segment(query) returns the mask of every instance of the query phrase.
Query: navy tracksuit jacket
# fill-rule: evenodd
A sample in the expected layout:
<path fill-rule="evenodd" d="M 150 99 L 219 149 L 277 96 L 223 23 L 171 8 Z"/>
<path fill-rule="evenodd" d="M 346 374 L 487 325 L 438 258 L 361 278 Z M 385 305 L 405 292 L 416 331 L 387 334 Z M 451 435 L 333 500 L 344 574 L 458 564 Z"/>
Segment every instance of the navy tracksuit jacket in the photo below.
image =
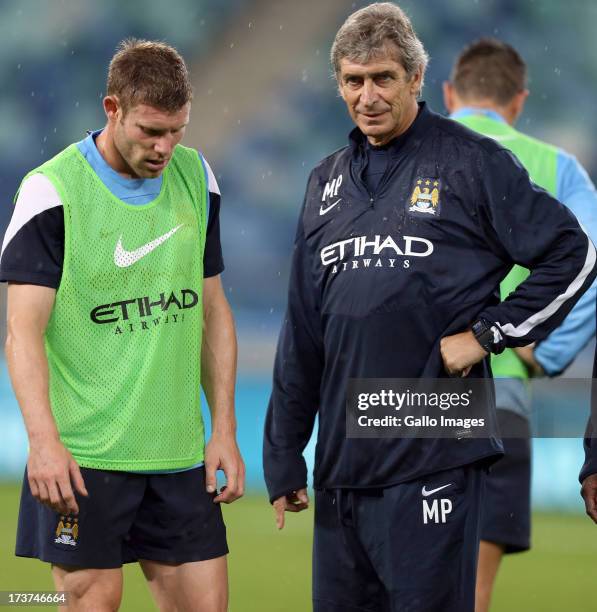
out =
<path fill-rule="evenodd" d="M 264 468 L 270 500 L 307 485 L 306 465 L 302 455 L 319 413 L 314 479 L 315 488 L 384 487 L 502 454 L 499 439 L 347 439 L 345 433 L 346 388 L 349 378 L 438 378 L 446 376 L 440 353 L 440 338 L 466 330 L 479 316 L 500 325 L 509 347 L 522 346 L 541 339 L 558 326 L 595 277 L 595 248 L 570 212 L 533 183 L 512 154 L 495 142 L 435 113 L 422 104 L 417 118 L 393 150 L 391 161 L 375 193 L 369 193 L 363 181 L 365 136 L 356 128 L 350 135 L 350 144 L 322 160 L 310 175 L 296 235 L 286 315 L 278 344 L 272 392 L 265 425 Z M 531 269 L 531 274 L 506 301 L 499 303 L 499 284 L 515 262 Z M 490 377 L 488 359 L 473 366 L 471 377 Z"/>

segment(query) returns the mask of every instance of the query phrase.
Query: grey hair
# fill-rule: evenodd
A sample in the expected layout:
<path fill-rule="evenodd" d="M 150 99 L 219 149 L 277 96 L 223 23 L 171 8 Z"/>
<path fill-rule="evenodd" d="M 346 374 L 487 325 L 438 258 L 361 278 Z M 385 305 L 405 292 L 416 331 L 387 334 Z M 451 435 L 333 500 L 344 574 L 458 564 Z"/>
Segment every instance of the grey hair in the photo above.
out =
<path fill-rule="evenodd" d="M 429 58 L 422 43 L 417 36 L 408 17 L 401 8 L 390 2 L 378 2 L 358 10 L 348 17 L 337 33 L 331 49 L 330 59 L 337 81 L 340 74 L 340 62 L 344 58 L 360 63 L 366 63 L 376 56 L 384 54 L 388 41 L 397 47 L 399 55 L 396 59 L 400 62 L 410 79 L 420 68 L 421 72 L 421 90 L 423 86 L 424 75 Z"/>

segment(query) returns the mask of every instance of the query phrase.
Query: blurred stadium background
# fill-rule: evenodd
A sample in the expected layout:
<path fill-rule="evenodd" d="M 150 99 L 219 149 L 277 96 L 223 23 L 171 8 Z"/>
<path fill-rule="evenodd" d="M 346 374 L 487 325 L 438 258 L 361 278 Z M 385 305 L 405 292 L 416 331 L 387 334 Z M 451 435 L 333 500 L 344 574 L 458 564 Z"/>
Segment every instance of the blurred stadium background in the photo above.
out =
<path fill-rule="evenodd" d="M 166 40 L 182 52 L 191 68 L 195 90 L 191 125 L 184 142 L 201 150 L 212 165 L 222 192 L 222 240 L 226 265 L 224 283 L 237 320 L 240 348 L 237 410 L 240 443 L 247 466 L 250 496 L 227 510 L 231 541 L 232 611 L 309 610 L 310 514 L 293 517 L 285 533 L 276 535 L 261 477 L 261 432 L 268 395 L 275 342 L 284 307 L 292 238 L 308 172 L 319 159 L 345 143 L 350 123 L 329 73 L 328 54 L 335 31 L 350 12 L 368 3 L 337 0 L 173 0 L 168 4 L 154 0 L 103 0 L 1 0 L 0 5 L 0 158 L 0 229 L 7 227 L 20 178 L 31 168 L 105 123 L 101 107 L 107 65 L 119 40 L 131 36 Z M 597 180 L 597 114 L 595 110 L 597 74 L 596 3 L 591 0 L 405 0 L 398 3 L 407 10 L 431 57 L 423 96 L 436 111 L 444 112 L 440 87 L 462 45 L 482 35 L 495 35 L 513 44 L 528 62 L 531 94 L 518 128 L 573 151 Z M 597 566 L 596 530 L 584 516 L 576 478 L 583 457 L 579 438 L 535 439 L 533 502 L 536 515 L 533 552 L 505 561 L 494 610 L 597 610 L 593 589 Z M 19 481 L 26 459 L 26 438 L 2 358 L 0 368 L 0 590 L 51 588 L 48 573 L 41 564 L 12 558 Z M 536 410 L 548 413 L 555 431 L 576 422 L 578 432 L 589 409 L 581 396 L 573 403 L 564 391 L 538 395 Z M 123 605 L 124 610 L 153 609 L 137 568 L 128 568 L 129 584 Z M 566 376 L 590 378 L 593 344 L 585 350 Z M 5 286 L 1 286 L 0 336 L 5 337 Z"/>

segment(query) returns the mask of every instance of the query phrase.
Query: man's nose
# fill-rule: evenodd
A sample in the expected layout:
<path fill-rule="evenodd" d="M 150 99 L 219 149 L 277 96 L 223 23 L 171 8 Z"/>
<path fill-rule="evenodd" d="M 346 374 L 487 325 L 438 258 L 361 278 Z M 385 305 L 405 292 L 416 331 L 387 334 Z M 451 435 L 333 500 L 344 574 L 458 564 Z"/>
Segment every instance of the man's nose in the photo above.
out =
<path fill-rule="evenodd" d="M 365 79 L 361 93 L 361 102 L 366 106 L 372 106 L 378 98 L 377 93 L 375 85 L 373 81 L 369 79 Z"/>
<path fill-rule="evenodd" d="M 154 151 L 162 157 L 170 157 L 173 147 L 173 143 L 171 135 L 167 134 L 161 136 L 157 138 L 154 144 Z"/>

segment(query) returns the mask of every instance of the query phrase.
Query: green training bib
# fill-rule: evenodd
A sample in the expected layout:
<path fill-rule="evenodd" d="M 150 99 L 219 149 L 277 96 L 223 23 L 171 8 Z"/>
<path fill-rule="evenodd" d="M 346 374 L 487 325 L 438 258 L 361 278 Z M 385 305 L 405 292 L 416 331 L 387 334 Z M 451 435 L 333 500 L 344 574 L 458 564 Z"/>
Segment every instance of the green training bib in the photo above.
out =
<path fill-rule="evenodd" d="M 547 191 L 555 197 L 557 186 L 557 148 L 553 146 L 519 132 L 509 125 L 481 114 L 472 114 L 456 120 L 476 131 L 496 140 L 503 146 L 513 152 L 527 171 L 532 181 Z M 526 379 L 528 375 L 526 367 L 512 349 L 506 349 L 503 353 L 496 355 L 491 355 L 491 365 L 494 376 L 498 377 Z M 516 264 L 500 285 L 501 300 L 505 299 L 521 283 L 528 277 L 530 271 Z"/>
<path fill-rule="evenodd" d="M 75 144 L 32 172 L 44 174 L 55 186 L 64 204 L 65 248 L 62 277 L 44 339 L 49 365 L 51 406 L 61 439 L 81 466 L 99 469 L 131 471 L 185 468 L 204 460 L 204 429 L 200 407 L 203 259 L 206 231 L 206 176 L 197 152 L 179 145 L 164 172 L 159 196 L 147 205 L 128 205 L 114 196 L 96 175 Z"/>

